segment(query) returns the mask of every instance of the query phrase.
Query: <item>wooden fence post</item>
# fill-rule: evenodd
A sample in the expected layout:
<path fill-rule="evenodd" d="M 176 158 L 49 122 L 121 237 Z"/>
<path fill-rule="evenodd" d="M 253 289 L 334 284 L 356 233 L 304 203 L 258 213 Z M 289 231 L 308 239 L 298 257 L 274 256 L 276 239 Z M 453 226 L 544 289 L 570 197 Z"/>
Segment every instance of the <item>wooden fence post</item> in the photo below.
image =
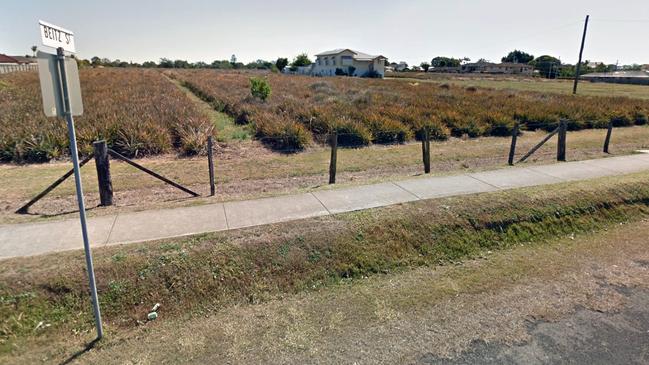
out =
<path fill-rule="evenodd" d="M 428 129 L 427 128 L 425 132 L 426 150 L 425 174 L 429 174 L 431 169 L 430 166 L 430 137 Z"/>
<path fill-rule="evenodd" d="M 424 170 L 425 169 L 426 163 L 426 144 L 425 140 L 426 138 L 426 134 L 425 129 L 422 129 L 421 141 L 422 147 L 422 162 L 424 166 Z"/>
<path fill-rule="evenodd" d="M 558 136 L 557 155 L 557 161 L 566 161 L 566 143 L 567 127 L 567 123 L 564 119 L 560 121 Z"/>
<path fill-rule="evenodd" d="M 213 151 L 213 136 L 209 136 L 207 140 L 207 148 L 208 164 L 210 184 L 210 196 L 214 196 L 215 194 L 215 179 L 214 174 Z"/>
<path fill-rule="evenodd" d="M 93 142 L 94 152 L 94 158 L 96 167 L 100 200 L 100 205 L 105 206 L 109 206 L 113 205 L 113 190 L 110 172 L 110 167 L 107 144 L 105 140 Z"/>
<path fill-rule="evenodd" d="M 613 128 L 613 123 L 610 121 L 609 120 L 607 132 L 603 148 L 603 152 L 605 153 L 609 153 L 609 145 L 612 132 Z"/>
<path fill-rule="evenodd" d="M 508 160 L 508 164 L 511 166 L 515 165 L 514 164 L 514 159 L 516 147 L 518 132 L 519 134 L 519 125 L 517 122 L 514 126 L 512 133 L 512 137 L 509 154 Z"/>
<path fill-rule="evenodd" d="M 337 157 L 337 153 L 338 137 L 337 130 L 334 130 L 332 134 L 330 135 L 331 153 L 329 171 L 329 184 L 335 184 L 336 179 Z"/>

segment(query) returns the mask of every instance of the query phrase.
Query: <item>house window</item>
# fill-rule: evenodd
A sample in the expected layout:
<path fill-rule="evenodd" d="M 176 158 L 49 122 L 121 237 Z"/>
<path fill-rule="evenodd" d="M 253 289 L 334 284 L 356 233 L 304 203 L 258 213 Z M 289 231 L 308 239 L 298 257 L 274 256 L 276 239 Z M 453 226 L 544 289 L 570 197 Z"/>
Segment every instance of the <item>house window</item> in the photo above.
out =
<path fill-rule="evenodd" d="M 341 64 L 344 66 L 351 66 L 353 63 L 353 57 L 351 56 L 341 56 Z"/>
<path fill-rule="evenodd" d="M 335 57 L 332 57 L 332 65 L 336 66 L 334 65 L 336 65 L 336 61 Z"/>
<path fill-rule="evenodd" d="M 325 58 L 325 65 L 329 65 L 329 61 L 328 58 Z"/>

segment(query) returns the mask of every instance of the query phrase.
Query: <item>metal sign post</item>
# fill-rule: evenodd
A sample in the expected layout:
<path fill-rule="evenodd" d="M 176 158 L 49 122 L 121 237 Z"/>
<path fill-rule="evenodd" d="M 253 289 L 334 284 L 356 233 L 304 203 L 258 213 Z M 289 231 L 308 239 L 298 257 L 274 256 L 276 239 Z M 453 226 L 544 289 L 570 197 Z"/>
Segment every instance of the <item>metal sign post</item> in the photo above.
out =
<path fill-rule="evenodd" d="M 44 62 L 56 63 L 47 67 L 39 67 L 45 112 L 48 117 L 52 114 L 65 117 L 67 123 L 70 146 L 70 152 L 73 163 L 77 197 L 87 269 L 98 339 L 103 338 L 103 331 L 100 308 L 98 298 L 92 257 L 88 234 L 85 207 L 78 155 L 76 136 L 73 115 L 80 115 L 83 109 L 81 105 L 73 107 L 71 100 L 78 100 L 78 104 L 81 104 L 78 76 L 76 69 L 76 61 L 72 64 L 66 61 L 64 51 L 74 52 L 74 39 L 71 31 L 40 21 L 41 33 L 44 46 L 50 46 L 57 45 L 56 57 L 46 57 Z M 75 79 L 68 83 L 68 67 L 73 70 L 71 74 Z M 54 106 L 47 105 L 48 100 L 53 100 Z M 47 92 L 53 92 L 52 98 L 47 97 Z M 51 82 L 55 85 L 47 85 Z"/>

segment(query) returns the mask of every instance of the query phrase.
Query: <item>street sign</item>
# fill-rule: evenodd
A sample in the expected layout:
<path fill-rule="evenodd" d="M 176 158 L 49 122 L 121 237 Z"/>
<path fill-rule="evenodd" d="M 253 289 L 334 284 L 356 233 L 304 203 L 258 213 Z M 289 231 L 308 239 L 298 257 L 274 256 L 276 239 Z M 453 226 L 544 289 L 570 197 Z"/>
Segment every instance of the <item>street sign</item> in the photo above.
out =
<path fill-rule="evenodd" d="M 53 49 L 62 48 L 66 51 L 72 53 L 76 52 L 74 40 L 74 34 L 70 31 L 58 26 L 40 20 L 39 22 L 42 44 L 45 46 L 55 48 Z"/>
<path fill-rule="evenodd" d="M 74 121 L 73 116 L 82 114 L 83 110 L 77 65 L 75 59 L 65 55 L 65 51 L 75 53 L 73 33 L 60 27 L 40 21 L 41 36 L 44 46 L 56 47 L 56 55 L 50 55 L 39 51 L 39 73 L 44 110 L 47 116 L 65 117 L 67 123 L 70 152 L 74 172 L 78 207 L 88 276 L 97 333 L 97 341 L 103 337 L 103 329 L 100 309 L 86 219 L 86 212 L 84 199 Z"/>
<path fill-rule="evenodd" d="M 61 88 L 58 87 L 59 73 L 59 63 L 56 55 L 51 54 L 39 51 L 37 55 L 42 98 L 45 115 L 49 117 L 65 117 L 64 110 L 64 101 Z M 83 107 L 79 77 L 77 63 L 75 59 L 71 58 L 66 58 L 64 62 L 67 76 L 67 80 L 71 107 L 71 112 L 73 116 L 78 116 L 83 114 Z"/>

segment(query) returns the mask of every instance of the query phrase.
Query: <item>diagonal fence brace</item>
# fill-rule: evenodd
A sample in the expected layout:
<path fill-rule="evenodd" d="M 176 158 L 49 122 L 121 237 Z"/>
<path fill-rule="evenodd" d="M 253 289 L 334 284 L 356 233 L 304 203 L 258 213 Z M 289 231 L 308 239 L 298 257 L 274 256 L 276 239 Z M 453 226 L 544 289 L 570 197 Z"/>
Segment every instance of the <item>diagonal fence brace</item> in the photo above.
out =
<path fill-rule="evenodd" d="M 74 173 L 74 169 L 71 169 L 45 189 L 35 197 L 16 211 L 15 213 L 20 214 L 27 214 L 30 207 L 44 197 L 50 192 L 62 183 Z M 91 155 L 85 158 L 79 163 L 79 167 L 83 166 L 94 157 Z"/>
<path fill-rule="evenodd" d="M 138 169 L 154 177 L 187 193 L 195 197 L 201 196 L 197 193 L 179 184 L 140 165 L 128 158 L 111 149 L 108 149 L 108 152 L 114 157 L 121 160 Z"/>
<path fill-rule="evenodd" d="M 560 131 L 561 126 L 559 126 L 556 128 L 551 132 L 540 142 L 536 145 L 526 154 L 520 159 L 515 163 L 519 163 L 523 162 L 533 154 L 544 144 L 556 134 Z"/>

